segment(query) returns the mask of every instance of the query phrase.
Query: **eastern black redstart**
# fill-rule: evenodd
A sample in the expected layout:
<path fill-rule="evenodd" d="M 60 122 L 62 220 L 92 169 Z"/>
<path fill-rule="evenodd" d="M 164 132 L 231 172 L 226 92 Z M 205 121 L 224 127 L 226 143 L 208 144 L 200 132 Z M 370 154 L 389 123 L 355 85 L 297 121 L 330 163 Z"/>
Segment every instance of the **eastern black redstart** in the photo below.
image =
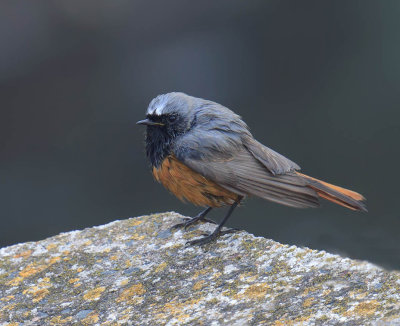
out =
<path fill-rule="evenodd" d="M 230 206 L 228 213 L 212 234 L 188 243 L 190 244 L 204 244 L 216 238 L 234 209 L 245 196 L 254 195 L 283 205 L 300 208 L 318 207 L 320 197 L 353 210 L 367 211 L 364 202 L 365 198 L 359 193 L 333 185 L 297 172 L 300 168 L 297 164 L 255 140 L 245 122 L 236 114 L 227 108 L 215 102 L 193 97 L 179 92 L 175 92 L 157 96 L 150 102 L 145 119 L 136 123 L 147 126 L 146 141 L 146 152 L 151 164 L 154 177 L 178 198 L 207 208 L 195 217 L 184 223 L 177 225 L 186 227 L 200 220 L 205 220 L 205 216 L 213 207 Z"/>

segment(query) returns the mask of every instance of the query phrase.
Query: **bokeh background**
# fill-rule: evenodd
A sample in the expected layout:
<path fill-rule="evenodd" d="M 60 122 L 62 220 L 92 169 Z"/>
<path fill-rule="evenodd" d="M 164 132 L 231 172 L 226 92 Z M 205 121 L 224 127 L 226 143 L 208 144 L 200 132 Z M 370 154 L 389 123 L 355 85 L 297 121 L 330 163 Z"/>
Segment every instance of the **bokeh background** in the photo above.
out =
<path fill-rule="evenodd" d="M 400 1 L 283 1 L 279 0 L 179 1 L 81 1 L 2 1 L 0 27 L 0 246 L 40 239 L 62 232 L 106 223 L 110 221 L 148 213 L 175 210 L 187 215 L 195 215 L 199 209 L 187 204 L 182 204 L 152 179 L 144 153 L 144 130 L 135 124 L 144 114 L 150 100 L 158 94 L 173 91 L 180 91 L 219 102 L 243 116 L 257 139 L 299 163 L 305 173 L 362 192 L 368 199 L 369 214 L 356 213 L 324 202 L 322 209 L 296 210 L 257 199 L 249 199 L 244 206 L 236 211 L 228 224 L 285 243 L 306 246 L 373 262 L 386 267 L 400 269 L 399 169 L 400 165 Z M 222 209 L 211 214 L 216 220 L 226 212 Z"/>

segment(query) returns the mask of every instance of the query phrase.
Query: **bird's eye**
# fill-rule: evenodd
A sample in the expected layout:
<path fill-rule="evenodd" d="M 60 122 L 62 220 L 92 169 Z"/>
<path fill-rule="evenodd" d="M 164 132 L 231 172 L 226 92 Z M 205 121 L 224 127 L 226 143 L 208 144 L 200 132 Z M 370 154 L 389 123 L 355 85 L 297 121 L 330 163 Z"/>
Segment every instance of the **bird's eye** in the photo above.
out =
<path fill-rule="evenodd" d="M 170 115 L 169 117 L 168 115 L 168 120 L 169 122 L 173 122 L 176 121 L 177 118 L 176 115 Z"/>

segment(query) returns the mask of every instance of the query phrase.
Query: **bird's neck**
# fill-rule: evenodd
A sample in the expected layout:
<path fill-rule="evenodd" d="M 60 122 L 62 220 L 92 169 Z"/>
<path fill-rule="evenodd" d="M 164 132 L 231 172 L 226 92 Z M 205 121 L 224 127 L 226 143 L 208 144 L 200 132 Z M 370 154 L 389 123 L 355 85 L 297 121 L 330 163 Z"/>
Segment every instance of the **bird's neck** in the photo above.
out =
<path fill-rule="evenodd" d="M 152 166 L 157 168 L 160 167 L 163 161 L 171 152 L 171 138 L 169 135 L 158 128 L 151 127 L 147 129 L 146 142 L 146 150 L 147 156 Z"/>

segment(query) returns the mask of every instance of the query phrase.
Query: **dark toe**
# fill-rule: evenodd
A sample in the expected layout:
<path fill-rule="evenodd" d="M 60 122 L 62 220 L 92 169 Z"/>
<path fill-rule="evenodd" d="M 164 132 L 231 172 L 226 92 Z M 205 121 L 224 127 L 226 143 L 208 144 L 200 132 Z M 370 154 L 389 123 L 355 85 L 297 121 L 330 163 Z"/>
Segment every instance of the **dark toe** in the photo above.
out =
<path fill-rule="evenodd" d="M 186 246 L 199 245 L 204 245 L 213 241 L 217 238 L 218 235 L 212 234 L 199 238 L 191 241 L 188 241 L 186 244 Z"/>
<path fill-rule="evenodd" d="M 178 229 L 186 226 L 186 223 L 179 223 L 171 227 L 171 229 Z"/>
<path fill-rule="evenodd" d="M 203 218 L 202 221 L 203 221 L 214 224 L 218 224 L 218 223 L 212 220 L 207 218 Z"/>
<path fill-rule="evenodd" d="M 222 231 L 220 231 L 220 235 L 229 234 L 239 232 L 242 230 L 235 228 L 230 228 Z"/>

